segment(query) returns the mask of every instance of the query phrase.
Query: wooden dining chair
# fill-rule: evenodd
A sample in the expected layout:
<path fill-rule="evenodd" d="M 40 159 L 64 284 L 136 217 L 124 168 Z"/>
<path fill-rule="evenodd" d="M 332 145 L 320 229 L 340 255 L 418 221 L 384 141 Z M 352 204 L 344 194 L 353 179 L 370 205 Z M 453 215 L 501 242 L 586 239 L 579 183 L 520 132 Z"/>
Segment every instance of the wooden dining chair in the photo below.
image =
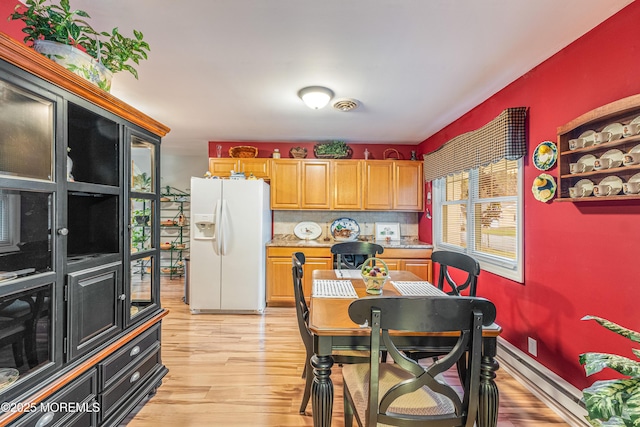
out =
<path fill-rule="evenodd" d="M 450 251 L 439 250 L 432 253 L 432 262 L 439 267 L 439 271 L 437 283 L 437 287 L 450 295 L 454 295 L 459 296 L 463 290 L 470 289 L 465 295 L 472 296 L 476 296 L 477 285 L 478 277 L 480 273 L 480 266 L 477 260 L 470 256 L 462 253 Z M 452 278 L 450 269 L 457 270 L 462 276 L 466 276 L 464 282 L 459 281 L 457 282 Z"/>
<path fill-rule="evenodd" d="M 299 331 L 305 348 L 306 354 L 305 363 L 302 376 L 305 380 L 305 387 L 299 411 L 300 414 L 304 414 L 310 397 L 313 378 L 313 374 L 311 364 L 311 358 L 314 354 L 313 347 L 313 336 L 309 329 L 309 309 L 305 298 L 303 286 L 303 266 L 305 262 L 305 255 L 301 252 L 297 252 L 292 255 L 292 270 L 295 302 L 297 319 Z M 332 354 L 335 363 L 340 365 L 352 363 L 362 363 L 369 360 L 368 352 L 352 351 Z"/>
<path fill-rule="evenodd" d="M 449 295 L 460 296 L 462 291 L 468 289 L 467 296 L 476 297 L 478 277 L 480 273 L 480 267 L 478 261 L 471 256 L 457 252 L 440 250 L 432 253 L 432 262 L 439 267 L 439 271 L 436 286 L 441 290 Z M 412 351 L 406 353 L 410 358 L 417 361 L 431 356 L 436 361 L 440 353 L 429 351 Z M 464 356 L 458 363 L 458 373 L 461 379 L 465 378 L 465 373 L 467 369 Z M 452 270 L 454 271 L 454 275 L 464 277 L 464 281 L 459 280 L 456 282 L 451 276 Z"/>
<path fill-rule="evenodd" d="M 359 426 L 373 427 L 379 424 L 409 427 L 432 425 L 440 427 L 458 426 L 473 427 L 478 409 L 482 334 L 482 327 L 493 323 L 496 316 L 494 303 L 482 298 L 442 296 L 438 297 L 395 297 L 363 298 L 353 301 L 349 308 L 349 316 L 354 323 L 364 324 L 366 320 L 371 327 L 370 344 L 371 355 L 377 354 L 383 344 L 395 363 L 381 363 L 378 357 L 371 356 L 368 363 L 347 365 L 342 368 L 344 388 L 344 427 L 352 427 L 354 415 Z M 459 337 L 448 353 L 436 363 L 425 368 L 399 351 L 389 330 L 423 333 L 437 333 L 452 332 L 459 333 Z M 446 382 L 441 374 L 451 368 L 465 353 L 468 354 L 469 370 L 461 391 Z"/>
<path fill-rule="evenodd" d="M 358 269 L 366 259 L 373 257 L 384 252 L 384 248 L 378 244 L 367 242 L 353 241 L 355 242 L 344 242 L 334 244 L 331 248 L 331 253 L 336 256 L 335 263 L 335 268 L 339 270 L 342 269 Z"/>

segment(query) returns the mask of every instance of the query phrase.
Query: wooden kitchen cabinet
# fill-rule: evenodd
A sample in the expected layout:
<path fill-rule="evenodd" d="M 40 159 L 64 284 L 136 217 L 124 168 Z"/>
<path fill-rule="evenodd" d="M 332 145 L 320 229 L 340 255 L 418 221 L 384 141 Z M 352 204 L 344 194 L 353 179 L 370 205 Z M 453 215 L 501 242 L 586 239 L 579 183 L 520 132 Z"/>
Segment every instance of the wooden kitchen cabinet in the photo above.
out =
<path fill-rule="evenodd" d="M 423 211 L 423 195 L 424 191 L 423 170 L 423 166 L 422 162 L 414 161 L 394 161 L 393 198 L 393 209 L 407 211 Z"/>
<path fill-rule="evenodd" d="M 369 210 L 423 211 L 423 191 L 422 162 L 412 161 L 392 160 L 394 161 L 365 161 L 364 208 Z"/>
<path fill-rule="evenodd" d="M 231 175 L 230 171 L 242 172 L 248 177 L 251 173 L 258 178 L 262 178 L 266 180 L 270 180 L 270 163 L 271 159 L 267 158 L 209 158 L 209 171 L 212 175 L 220 177 L 228 177 Z"/>
<path fill-rule="evenodd" d="M 312 272 L 317 269 L 332 269 L 332 255 L 329 247 L 321 248 L 303 248 L 293 246 L 289 247 L 267 247 L 267 254 L 266 300 L 268 306 L 294 306 L 295 302 L 293 286 L 292 271 L 292 255 L 296 252 L 304 252 L 306 260 L 303 269 L 303 287 L 305 295 L 308 299 L 311 295 L 312 287 Z"/>
<path fill-rule="evenodd" d="M 390 270 L 404 270 L 412 272 L 422 279 L 433 283 L 432 263 L 431 258 L 432 249 L 385 248 L 383 253 L 378 257 L 384 260 Z M 390 278 L 394 279 L 392 273 Z"/>
<path fill-rule="evenodd" d="M 350 160 L 334 160 L 332 163 L 331 184 L 332 198 L 332 209 L 341 210 L 362 210 L 363 206 L 362 194 L 363 190 L 362 162 Z"/>
<path fill-rule="evenodd" d="M 304 209 L 327 210 L 331 208 L 330 176 L 331 162 L 328 160 L 311 160 L 301 162 L 301 179 L 302 183 L 301 202 L 300 208 Z"/>
<path fill-rule="evenodd" d="M 393 210 L 393 161 L 364 161 L 364 208 L 367 210 Z"/>
<path fill-rule="evenodd" d="M 301 182 L 301 164 L 300 160 L 280 159 L 273 159 L 271 166 L 271 209 L 300 209 L 302 187 Z"/>

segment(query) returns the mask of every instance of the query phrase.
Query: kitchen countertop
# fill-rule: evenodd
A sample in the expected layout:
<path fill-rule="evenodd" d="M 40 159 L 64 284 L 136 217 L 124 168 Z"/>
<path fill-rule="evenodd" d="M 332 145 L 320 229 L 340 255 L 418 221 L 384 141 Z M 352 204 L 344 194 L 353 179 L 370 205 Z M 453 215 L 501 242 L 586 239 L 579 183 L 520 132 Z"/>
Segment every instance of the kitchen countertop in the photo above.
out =
<path fill-rule="evenodd" d="M 266 244 L 267 247 L 273 246 L 282 247 L 330 247 L 337 243 L 342 243 L 332 239 L 328 241 L 324 241 L 322 237 L 315 240 L 303 240 L 294 235 L 274 235 L 273 239 Z M 416 238 L 404 237 L 399 241 L 394 241 L 390 242 L 382 241 L 369 241 L 378 244 L 385 248 L 418 249 L 432 249 L 434 245 L 420 241 Z"/>

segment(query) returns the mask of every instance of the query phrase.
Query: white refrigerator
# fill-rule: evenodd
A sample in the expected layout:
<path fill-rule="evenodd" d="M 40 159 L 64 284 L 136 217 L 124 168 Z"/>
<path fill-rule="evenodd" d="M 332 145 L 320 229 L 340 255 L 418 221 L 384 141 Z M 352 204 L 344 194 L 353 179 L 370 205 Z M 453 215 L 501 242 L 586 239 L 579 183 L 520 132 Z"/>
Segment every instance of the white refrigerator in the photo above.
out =
<path fill-rule="evenodd" d="M 192 313 L 219 312 L 263 312 L 266 305 L 265 289 L 266 263 L 266 244 L 271 238 L 270 186 L 261 180 L 234 180 L 208 179 L 191 177 L 191 195 L 190 218 L 191 230 L 189 296 L 190 309 Z"/>

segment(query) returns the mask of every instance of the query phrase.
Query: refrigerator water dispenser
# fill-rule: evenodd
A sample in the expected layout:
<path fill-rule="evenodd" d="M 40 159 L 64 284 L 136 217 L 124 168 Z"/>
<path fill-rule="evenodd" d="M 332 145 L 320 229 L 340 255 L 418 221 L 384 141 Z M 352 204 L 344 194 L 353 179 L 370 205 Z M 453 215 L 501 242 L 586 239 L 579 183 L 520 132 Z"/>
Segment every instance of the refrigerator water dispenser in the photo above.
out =
<path fill-rule="evenodd" d="M 203 240 L 213 240 L 215 237 L 215 214 L 194 214 L 194 221 L 195 225 L 193 238 Z"/>

